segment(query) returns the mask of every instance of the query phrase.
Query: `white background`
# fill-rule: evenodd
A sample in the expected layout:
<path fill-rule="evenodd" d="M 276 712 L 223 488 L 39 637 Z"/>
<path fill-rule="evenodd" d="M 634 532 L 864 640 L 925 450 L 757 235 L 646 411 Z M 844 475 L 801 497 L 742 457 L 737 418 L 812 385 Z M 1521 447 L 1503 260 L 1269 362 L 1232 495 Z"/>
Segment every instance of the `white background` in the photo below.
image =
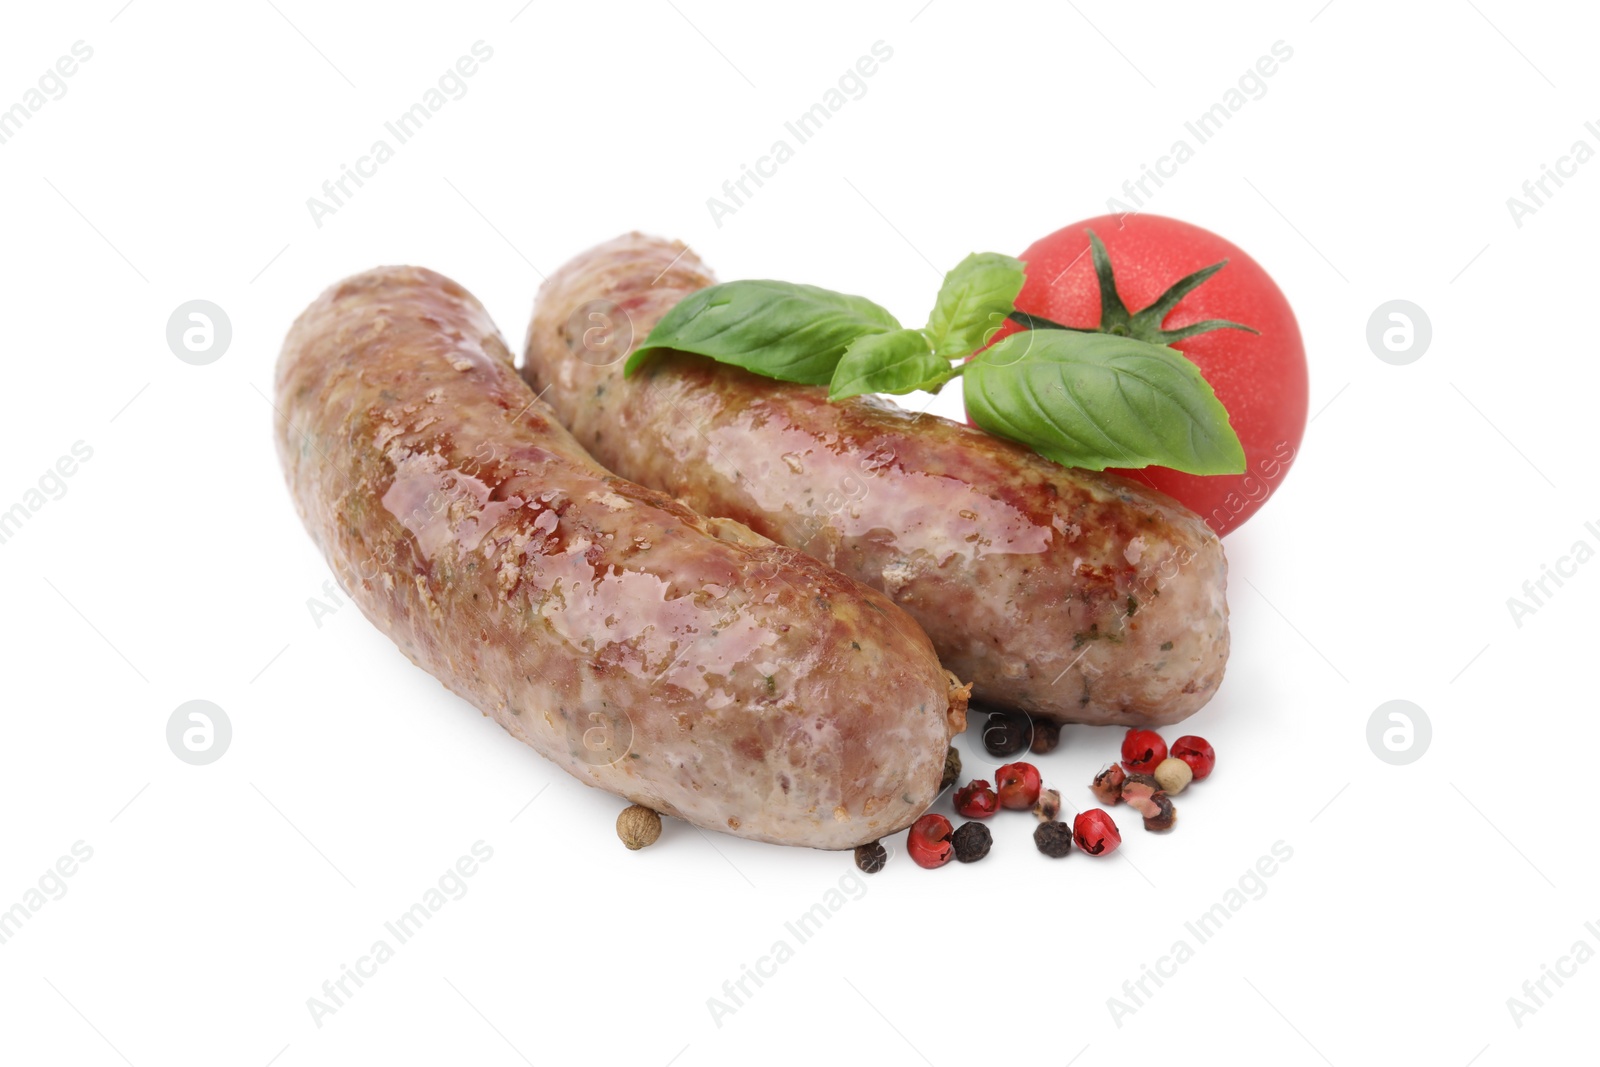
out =
<path fill-rule="evenodd" d="M 0 951 L 0 1061 L 73 1064 L 626 1063 L 1110 1064 L 1131 1062 L 1516 1064 L 1591 1051 L 1600 964 L 1586 964 L 1518 1027 L 1506 1002 L 1600 923 L 1592 838 L 1597 562 L 1586 565 L 1518 627 L 1505 602 L 1600 524 L 1593 460 L 1597 354 L 1590 327 L 1600 162 L 1585 166 L 1518 228 L 1505 202 L 1600 120 L 1592 47 L 1600 20 L 1577 5 L 1343 0 L 1214 4 L 812 3 L 790 7 L 683 0 L 607 5 L 514 0 L 446 5 L 99 0 L 10 10 L 0 42 L 0 107 L 12 105 L 79 39 L 94 55 L 0 152 L 7 388 L 0 509 L 12 506 L 80 439 L 94 454 L 0 551 L 6 622 L 0 910 L 18 901 L 79 840 L 94 854 Z M 1262 513 L 1228 540 L 1234 654 L 1221 693 L 1184 728 L 1212 738 L 1218 772 L 1182 797 L 1177 832 L 1147 836 L 1121 807 L 1122 859 L 1045 861 L 1022 814 L 998 819 L 989 860 L 927 873 L 903 857 L 858 883 L 849 856 L 760 845 L 671 823 L 657 847 L 628 854 L 613 837 L 617 800 L 569 780 L 413 667 L 349 605 L 316 623 L 307 607 L 331 576 L 293 515 L 270 442 L 272 363 L 290 320 L 328 283 L 377 263 L 424 263 L 472 288 L 518 347 L 539 279 L 575 252 L 632 227 L 687 239 L 723 277 L 776 276 L 871 295 L 908 321 L 922 321 L 942 271 L 977 248 L 1015 253 L 1056 227 L 1094 215 L 1280 39 L 1294 56 L 1148 206 L 1216 230 L 1254 254 L 1288 293 L 1306 335 L 1314 416 L 1294 471 Z M 481 38 L 494 55 L 427 127 L 319 229 L 305 204 Z M 704 204 L 881 39 L 894 55 L 815 139 L 719 228 Z M 425 929 L 319 1027 L 306 1004 L 481 839 L 494 855 Z M 1381 363 L 1364 340 L 1368 315 L 1394 297 L 1417 302 L 1433 321 L 1432 347 L 1408 367 Z M 226 709 L 234 739 L 220 762 L 193 768 L 167 750 L 168 715 L 196 697 Z M 172 309 L 200 297 L 227 310 L 234 341 L 211 366 L 180 363 L 164 340 Z M 1396 768 L 1368 750 L 1367 717 L 1396 697 L 1417 702 L 1434 724 L 1426 756 Z M 1041 769 L 1075 806 L 1121 731 L 1072 727 Z M 1185 930 L 1280 840 L 1294 855 L 1204 946 Z M 706 1004 L 782 938 L 795 955 L 718 1026 Z M 1195 956 L 1118 1021 L 1107 1002 L 1185 938 Z M 804 945 L 784 928 L 842 882 L 857 893 Z"/>

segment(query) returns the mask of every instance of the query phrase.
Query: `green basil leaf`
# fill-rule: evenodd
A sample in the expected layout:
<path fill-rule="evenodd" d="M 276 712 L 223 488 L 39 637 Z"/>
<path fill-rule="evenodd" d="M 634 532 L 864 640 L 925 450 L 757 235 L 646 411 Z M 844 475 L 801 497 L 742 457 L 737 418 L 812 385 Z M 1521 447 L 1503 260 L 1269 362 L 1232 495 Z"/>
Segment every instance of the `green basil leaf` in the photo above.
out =
<path fill-rule="evenodd" d="M 922 331 L 904 329 L 886 333 L 864 336 L 851 344 L 838 364 L 830 384 L 829 401 L 835 401 L 866 393 L 904 394 L 917 389 L 941 387 L 955 373 L 949 361 L 930 352 L 929 341 Z"/>
<path fill-rule="evenodd" d="M 848 345 L 862 337 L 900 329 L 900 323 L 886 310 L 869 300 L 812 286 L 766 280 L 728 282 L 697 291 L 674 306 L 627 361 L 623 373 L 629 377 L 655 350 L 670 349 L 694 353 L 780 380 L 810 384 L 828 384 Z"/>
<path fill-rule="evenodd" d="M 1199 475 L 1242 473 L 1246 457 L 1224 409 L 1196 366 L 1175 350 L 1126 337 L 1059 330 L 1027 331 L 1008 336 L 964 366 L 966 409 L 981 428 L 1021 443 L 1063 465 L 1097 470 L 1158 465 Z"/>
<path fill-rule="evenodd" d="M 1024 284 L 1024 265 L 1015 258 L 996 253 L 973 253 L 947 274 L 930 315 L 926 331 L 936 355 L 949 359 L 962 357 L 982 347 L 992 332 L 1005 323 Z"/>

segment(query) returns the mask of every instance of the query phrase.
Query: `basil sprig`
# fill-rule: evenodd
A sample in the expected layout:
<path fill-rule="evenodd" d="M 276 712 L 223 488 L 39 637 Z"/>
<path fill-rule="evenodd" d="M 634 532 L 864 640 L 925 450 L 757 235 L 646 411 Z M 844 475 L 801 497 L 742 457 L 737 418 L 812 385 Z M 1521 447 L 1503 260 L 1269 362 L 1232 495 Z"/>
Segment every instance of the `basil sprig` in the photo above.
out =
<path fill-rule="evenodd" d="M 1160 332 L 1160 322 L 1182 297 L 1223 264 L 1184 279 L 1155 306 L 1131 317 L 1117 297 L 1105 249 L 1091 233 L 1097 271 L 1110 313 L 1097 331 L 1070 329 L 1014 310 L 1026 276 L 1021 261 L 996 253 L 973 253 L 947 274 L 923 329 L 904 328 L 887 310 L 864 298 L 780 281 L 735 281 L 697 291 L 670 310 L 626 363 L 624 373 L 631 376 L 658 350 L 692 352 L 778 380 L 828 386 L 830 402 L 868 393 L 937 392 L 954 377 L 962 376 L 967 410 L 980 428 L 1023 444 L 1063 465 L 1095 470 L 1159 465 L 1195 474 L 1240 473 L 1246 468 L 1243 450 L 1223 407 L 1195 365 L 1163 342 L 1220 327 L 1248 329 L 1229 322 L 1206 322 L 1197 329 Z M 1009 318 L 1029 328 L 985 348 Z M 1150 330 L 1144 338 L 1126 335 L 1127 318 Z"/>
<path fill-rule="evenodd" d="M 1235 474 L 1245 470 L 1245 456 L 1225 410 L 1195 364 L 1173 349 L 1110 334 L 1039 330 L 1009 335 L 965 365 L 964 401 L 973 420 L 987 431 L 1018 442 L 1063 465 L 1095 470 L 1159 465 L 1195 474 Z"/>
<path fill-rule="evenodd" d="M 1025 268 L 1018 259 L 996 253 L 972 253 L 946 275 L 924 331 L 936 355 L 947 360 L 960 359 L 982 347 L 1005 322 L 1025 281 Z"/>
<path fill-rule="evenodd" d="M 937 356 L 930 350 L 928 337 L 920 330 L 901 329 L 892 332 L 862 336 L 851 344 L 837 365 L 830 381 L 829 400 L 838 400 L 867 393 L 902 394 L 921 389 L 937 392 L 955 372 L 948 359 Z"/>
<path fill-rule="evenodd" d="M 900 329 L 900 325 L 888 311 L 867 299 L 815 287 L 779 281 L 757 280 L 725 283 L 697 291 L 673 306 L 628 360 L 623 373 L 630 375 L 657 350 L 672 349 L 700 354 L 775 379 L 813 385 L 828 384 L 848 346 L 864 337 Z"/>

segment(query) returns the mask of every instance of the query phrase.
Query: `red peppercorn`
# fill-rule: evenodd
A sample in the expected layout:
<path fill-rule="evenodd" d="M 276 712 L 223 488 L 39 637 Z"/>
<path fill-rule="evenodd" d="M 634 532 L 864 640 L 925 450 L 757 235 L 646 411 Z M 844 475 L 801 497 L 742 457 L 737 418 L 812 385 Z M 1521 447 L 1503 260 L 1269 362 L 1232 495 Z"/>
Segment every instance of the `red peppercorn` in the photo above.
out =
<path fill-rule="evenodd" d="M 1156 731 L 1137 729 L 1130 729 L 1125 736 L 1121 749 L 1122 764 L 1129 772 L 1150 774 L 1168 754 L 1167 745 Z"/>
<path fill-rule="evenodd" d="M 1192 769 L 1194 782 L 1203 780 L 1212 773 L 1215 763 L 1215 754 L 1212 745 L 1202 737 L 1191 735 L 1186 735 L 1177 739 L 1171 747 L 1171 756 L 1182 760 Z"/>
<path fill-rule="evenodd" d="M 1169 830 L 1175 825 L 1176 810 L 1169 796 L 1164 792 L 1158 792 L 1152 796 L 1150 803 L 1154 813 L 1145 813 L 1144 826 L 1147 831 L 1158 832 Z"/>
<path fill-rule="evenodd" d="M 907 850 L 912 860 L 921 867 L 932 869 L 943 866 L 950 860 L 952 853 L 952 826 L 948 819 L 941 815 L 930 813 L 922 816 L 912 826 L 908 834 Z"/>
<path fill-rule="evenodd" d="M 1114 763 L 1109 765 L 1097 774 L 1090 786 L 1091 790 L 1100 802 L 1108 806 L 1113 806 L 1121 801 L 1122 788 L 1127 775 L 1119 764 Z"/>
<path fill-rule="evenodd" d="M 1073 825 L 1073 839 L 1080 849 L 1092 856 L 1101 856 L 1113 852 L 1121 843 L 1120 833 L 1110 815 L 1101 809 L 1088 809 L 1076 815 Z"/>
<path fill-rule="evenodd" d="M 996 772 L 997 789 L 1000 805 L 1008 809 L 1017 810 L 1030 810 L 1038 800 L 1042 786 L 1041 773 L 1031 764 L 1023 762 L 1002 765 Z"/>
<path fill-rule="evenodd" d="M 1154 796 L 1162 792 L 1159 782 L 1154 777 L 1144 774 L 1128 775 L 1122 786 L 1121 794 L 1122 800 L 1142 815 L 1148 817 L 1155 815 L 1158 807 L 1153 800 Z"/>
<path fill-rule="evenodd" d="M 999 810 L 1000 800 L 987 780 L 978 779 L 970 782 L 955 793 L 954 806 L 958 814 L 969 819 L 982 819 L 987 818 Z"/>

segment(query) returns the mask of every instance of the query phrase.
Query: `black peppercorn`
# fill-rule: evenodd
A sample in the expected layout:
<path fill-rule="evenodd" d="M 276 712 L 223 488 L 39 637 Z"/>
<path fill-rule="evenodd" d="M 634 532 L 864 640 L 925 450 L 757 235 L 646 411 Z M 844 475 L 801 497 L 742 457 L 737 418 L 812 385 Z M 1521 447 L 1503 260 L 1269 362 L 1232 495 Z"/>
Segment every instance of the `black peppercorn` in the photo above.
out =
<path fill-rule="evenodd" d="M 1040 822 L 1034 833 L 1034 839 L 1039 851 L 1052 858 L 1063 858 L 1072 852 L 1073 844 L 1072 828 L 1068 824 L 1058 821 Z"/>
<path fill-rule="evenodd" d="M 952 746 L 947 749 L 943 775 L 940 786 L 940 793 L 949 788 L 959 779 L 962 765 L 959 751 Z"/>
<path fill-rule="evenodd" d="M 885 848 L 878 841 L 856 847 L 854 855 L 856 866 L 865 873 L 872 874 L 882 870 L 886 863 L 887 855 Z"/>
<path fill-rule="evenodd" d="M 1060 724 L 1040 719 L 1033 721 L 1033 731 L 1030 750 L 1033 754 L 1047 754 L 1055 750 L 1059 746 L 1061 729 Z"/>
<path fill-rule="evenodd" d="M 983 732 L 983 743 L 987 752 L 994 757 L 1009 757 L 1028 747 L 1032 734 L 1032 723 L 1026 714 L 1006 712 L 993 712 L 989 716 Z"/>
<path fill-rule="evenodd" d="M 987 826 L 978 822 L 966 822 L 955 831 L 952 840 L 956 859 L 963 863 L 971 863 L 982 859 L 989 853 L 992 842 L 992 836 Z"/>

